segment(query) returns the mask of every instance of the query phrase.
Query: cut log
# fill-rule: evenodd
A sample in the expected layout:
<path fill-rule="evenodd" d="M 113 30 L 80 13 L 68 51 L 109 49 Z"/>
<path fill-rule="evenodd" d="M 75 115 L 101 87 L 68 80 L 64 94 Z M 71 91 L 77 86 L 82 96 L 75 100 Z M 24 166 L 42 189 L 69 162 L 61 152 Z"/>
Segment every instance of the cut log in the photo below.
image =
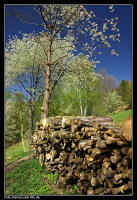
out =
<path fill-rule="evenodd" d="M 100 186 L 100 177 L 97 175 L 96 177 L 92 177 L 91 180 L 91 186 L 95 187 L 96 185 L 96 187 Z"/>
<path fill-rule="evenodd" d="M 109 167 L 106 173 L 107 178 L 111 179 L 112 178 L 113 178 L 116 173 L 114 169 L 113 171 L 111 167 Z"/>
<path fill-rule="evenodd" d="M 59 138 L 62 139 L 78 139 L 78 136 L 76 135 L 71 134 L 69 135 L 63 135 Z"/>
<path fill-rule="evenodd" d="M 96 132 L 94 130 L 96 129 L 93 127 L 85 127 L 85 133 L 90 132 L 88 131 Z"/>
<path fill-rule="evenodd" d="M 110 165 L 110 162 L 103 162 L 102 166 L 108 169 Z"/>
<path fill-rule="evenodd" d="M 61 161 L 54 161 L 52 162 L 48 162 L 48 165 L 54 165 L 63 164 L 65 162 Z"/>
<path fill-rule="evenodd" d="M 87 194 L 88 195 L 94 195 L 95 193 L 94 189 L 91 187 L 89 189 L 88 187 Z"/>
<path fill-rule="evenodd" d="M 132 165 L 132 161 L 128 156 L 127 154 L 122 160 L 123 167 L 125 168 L 129 167 L 129 169 Z"/>
<path fill-rule="evenodd" d="M 59 139 L 59 131 L 56 131 L 52 130 L 51 132 L 51 136 L 56 138 Z"/>
<path fill-rule="evenodd" d="M 114 184 L 113 179 L 107 179 L 106 184 L 108 188 L 112 188 Z"/>
<path fill-rule="evenodd" d="M 95 136 L 96 137 L 101 135 L 97 132 L 94 132 L 90 131 L 85 133 L 84 132 L 84 136 L 88 137 Z"/>
<path fill-rule="evenodd" d="M 122 167 L 122 161 L 119 162 L 115 165 L 119 168 L 120 167 Z"/>
<path fill-rule="evenodd" d="M 115 169 L 118 174 L 122 172 L 123 171 L 123 167 L 122 166 L 120 167 L 116 167 L 116 169 Z"/>
<path fill-rule="evenodd" d="M 55 138 L 54 138 L 51 136 L 48 137 L 48 138 L 52 146 L 57 143 L 58 145 L 59 141 L 59 140 Z"/>
<path fill-rule="evenodd" d="M 120 147 L 125 145 L 125 143 L 123 141 L 119 140 L 117 140 L 116 143 L 119 147 L 120 145 Z"/>
<path fill-rule="evenodd" d="M 94 158 L 92 155 L 86 154 L 85 157 L 84 162 L 85 160 L 85 163 L 91 162 L 95 159 Z"/>
<path fill-rule="evenodd" d="M 126 184 L 123 185 L 119 187 L 115 188 L 114 187 L 111 191 L 113 195 L 114 194 L 124 193 L 124 191 L 128 189 L 128 185 Z"/>
<path fill-rule="evenodd" d="M 126 168 L 128 169 L 124 169 L 122 170 L 123 176 L 123 178 L 130 178 L 128 179 L 132 180 L 132 169 L 130 169 Z"/>
<path fill-rule="evenodd" d="M 77 120 L 76 124 L 77 123 L 79 125 L 87 127 L 94 127 L 94 126 L 93 122 L 85 120 Z"/>
<path fill-rule="evenodd" d="M 91 141 L 95 141 L 93 142 L 100 141 L 101 140 L 100 136 L 91 136 Z"/>
<path fill-rule="evenodd" d="M 50 140 L 48 137 L 46 141 L 41 141 L 37 143 L 37 146 L 42 146 L 43 144 L 47 144 Z"/>
<path fill-rule="evenodd" d="M 114 163 L 118 163 L 121 159 L 121 155 L 117 154 L 115 154 L 115 155 L 110 157 L 111 162 Z"/>
<path fill-rule="evenodd" d="M 114 128 L 109 128 L 108 131 L 105 132 L 109 133 L 113 138 L 120 138 L 122 135 L 122 129 L 120 128 L 112 127 Z"/>
<path fill-rule="evenodd" d="M 87 146 L 88 146 L 92 145 L 92 141 L 90 140 L 80 140 L 80 142 L 78 144 L 78 148 L 81 149 Z"/>
<path fill-rule="evenodd" d="M 101 153 L 109 152 L 113 149 L 109 148 L 100 149 L 98 148 L 93 148 L 92 151 L 92 155 L 94 156 L 102 154 Z"/>
<path fill-rule="evenodd" d="M 104 135 L 104 139 L 106 143 L 106 144 L 110 144 L 115 143 L 116 139 L 106 135 Z"/>
<path fill-rule="evenodd" d="M 69 123 L 71 122 L 71 120 L 76 118 L 77 117 L 68 116 L 64 116 L 62 119 L 62 126 L 63 128 L 68 127 L 73 124 Z"/>
<path fill-rule="evenodd" d="M 75 125 L 71 125 L 71 131 L 72 133 L 76 133 L 77 131 L 81 131 L 82 126 L 74 124 Z"/>
<path fill-rule="evenodd" d="M 118 184 L 119 186 L 123 184 L 123 180 L 115 181 L 113 178 L 113 184 L 116 185 L 112 187 L 118 187 Z"/>
<path fill-rule="evenodd" d="M 100 177 L 101 181 L 104 182 L 108 179 L 107 178 L 106 175 L 102 173 Z"/>
<path fill-rule="evenodd" d="M 112 122 L 99 122 L 95 124 L 97 127 L 103 127 L 108 128 L 114 126 L 114 123 Z"/>
<path fill-rule="evenodd" d="M 122 154 L 127 155 L 128 155 L 129 158 L 133 157 L 132 156 L 132 147 L 123 147 L 121 150 Z"/>
<path fill-rule="evenodd" d="M 68 135 L 72 134 L 71 130 L 68 130 L 60 129 L 59 134 L 58 132 L 59 137 L 66 135 Z"/>
<path fill-rule="evenodd" d="M 107 148 L 107 146 L 105 140 L 98 140 L 96 143 L 96 147 L 99 148 L 97 147 L 102 148 Z"/>
<path fill-rule="evenodd" d="M 132 117 L 128 117 L 124 122 L 122 128 L 122 135 L 128 142 L 132 142 Z"/>
<path fill-rule="evenodd" d="M 133 188 L 132 187 L 132 181 L 128 181 L 128 183 L 127 184 L 129 189 Z"/>
<path fill-rule="evenodd" d="M 105 117 L 97 117 L 92 120 L 95 122 L 113 122 L 113 118 L 111 116 L 107 116 Z"/>
<path fill-rule="evenodd" d="M 85 151 L 88 150 L 88 153 L 92 152 L 92 150 L 91 145 L 90 145 L 83 147 L 84 152 Z"/>
<path fill-rule="evenodd" d="M 56 131 L 61 129 L 62 128 L 61 124 L 60 126 L 50 126 L 50 128 L 55 130 Z"/>
<path fill-rule="evenodd" d="M 122 179 L 123 177 L 123 173 L 118 173 L 120 174 L 115 174 L 114 178 L 116 182 L 117 181 L 118 181 Z"/>
<path fill-rule="evenodd" d="M 97 188 L 95 190 L 95 194 L 100 194 L 104 192 L 104 188 L 102 187 Z"/>
<path fill-rule="evenodd" d="M 77 131 L 76 134 L 78 139 L 83 138 L 84 134 L 83 131 Z"/>
<path fill-rule="evenodd" d="M 60 176 L 57 182 L 58 189 L 59 188 L 65 188 L 66 186 L 66 177 L 64 177 Z"/>
<path fill-rule="evenodd" d="M 47 146 L 49 147 L 45 147 L 44 150 L 46 152 L 47 152 L 51 151 L 51 146 Z"/>

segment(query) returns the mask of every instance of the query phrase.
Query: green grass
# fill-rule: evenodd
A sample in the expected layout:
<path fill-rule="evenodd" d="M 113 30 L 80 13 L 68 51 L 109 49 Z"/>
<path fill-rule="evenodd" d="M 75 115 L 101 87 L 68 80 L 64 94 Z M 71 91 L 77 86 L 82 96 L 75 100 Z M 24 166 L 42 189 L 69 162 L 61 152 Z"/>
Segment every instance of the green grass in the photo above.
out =
<path fill-rule="evenodd" d="M 14 170 L 6 172 L 5 175 L 5 195 L 59 195 L 61 194 L 59 190 L 56 188 L 56 184 L 59 176 L 57 175 L 59 174 L 55 174 L 47 172 L 46 169 L 42 169 L 42 167 L 40 166 L 37 158 L 34 158 L 21 164 L 14 169 Z M 73 194 L 71 195 L 79 194 L 75 192 L 75 186 L 71 191 L 66 193 L 66 195 Z"/>
<path fill-rule="evenodd" d="M 13 170 L 9 172 L 6 172 L 6 186 L 5 191 L 6 189 L 6 195 L 37 195 L 52 194 L 52 192 L 53 192 L 49 186 L 45 185 L 43 180 L 42 179 L 45 174 L 46 176 L 46 172 L 43 168 L 42 170 L 41 167 L 38 162 L 38 158 L 37 160 L 36 158 L 21 164 Z"/>
<path fill-rule="evenodd" d="M 33 152 L 33 151 L 30 150 L 30 147 L 29 142 L 30 141 L 26 140 L 24 141 L 25 145 L 26 152 L 23 151 L 23 147 L 21 142 L 19 143 L 13 144 L 15 145 L 10 146 L 5 149 L 5 163 L 7 164 L 11 162 L 15 161 L 26 156 L 27 156 Z"/>
<path fill-rule="evenodd" d="M 113 119 L 114 123 L 120 126 L 121 126 L 123 122 L 127 117 L 132 116 L 132 110 L 126 110 L 122 111 L 118 113 L 108 114 L 113 117 Z"/>

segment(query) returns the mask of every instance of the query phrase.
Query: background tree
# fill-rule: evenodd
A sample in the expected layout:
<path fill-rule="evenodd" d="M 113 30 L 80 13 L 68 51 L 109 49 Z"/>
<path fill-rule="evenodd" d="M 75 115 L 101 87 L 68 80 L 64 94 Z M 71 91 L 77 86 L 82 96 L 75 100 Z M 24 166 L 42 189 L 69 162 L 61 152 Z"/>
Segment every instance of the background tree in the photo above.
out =
<path fill-rule="evenodd" d="M 116 87 L 116 82 L 117 82 L 115 78 L 111 75 L 108 75 L 108 74 L 105 69 L 101 68 L 100 68 L 98 73 L 101 75 L 100 78 L 100 91 L 101 89 L 103 93 L 103 89 L 105 94 L 106 93 L 115 89 Z"/>
<path fill-rule="evenodd" d="M 5 57 L 5 79 L 6 91 L 10 91 L 14 93 L 19 92 L 21 93 L 24 98 L 25 102 L 27 102 L 29 109 L 30 114 L 29 115 L 29 127 L 30 136 L 33 134 L 34 130 L 34 122 L 35 106 L 38 99 L 41 94 L 42 94 L 43 90 L 43 80 L 42 78 L 43 68 L 41 68 L 40 62 L 44 56 L 44 55 L 43 51 L 39 48 L 39 44 L 35 42 L 33 35 L 34 34 L 23 34 L 23 38 L 19 39 L 18 37 L 14 37 L 10 39 L 8 43 L 6 44 Z"/>
<path fill-rule="evenodd" d="M 27 108 L 27 106 L 24 102 L 23 99 L 24 101 L 23 95 L 20 93 L 16 92 L 14 96 L 15 102 L 14 104 L 16 108 L 16 112 L 19 116 L 18 121 L 20 127 L 20 131 L 21 139 L 23 147 L 24 152 L 26 152 L 25 146 L 24 143 L 24 138 L 25 132 L 28 122 L 26 119 L 27 119 L 26 116 L 23 116 L 27 114 L 27 110 L 24 108 Z M 24 126 L 25 124 L 25 128 Z"/>
<path fill-rule="evenodd" d="M 22 141 L 22 145 L 24 141 L 23 142 L 24 137 L 27 137 L 27 133 L 29 128 L 28 119 L 29 114 L 28 111 L 26 103 L 25 103 L 22 101 L 19 102 L 17 98 L 17 96 L 15 96 L 9 99 L 10 98 L 8 98 L 5 103 L 5 145 L 8 146 L 15 143 Z"/>
<path fill-rule="evenodd" d="M 97 78 L 99 78 L 97 82 L 96 83 L 96 95 L 94 96 L 94 100 L 95 102 L 93 108 L 93 113 L 91 114 L 96 115 L 105 115 L 107 114 L 107 110 L 104 106 L 105 97 L 109 95 L 107 94 L 112 91 L 115 91 L 116 85 L 116 80 L 113 76 L 109 75 L 108 74 L 105 69 L 99 69 L 99 72 L 97 72 L 101 75 Z"/>
<path fill-rule="evenodd" d="M 92 111 L 93 111 L 94 99 L 95 101 L 94 96 L 96 92 L 96 83 L 98 79 L 98 74 L 95 73 L 95 68 L 94 64 L 90 62 L 88 58 L 83 54 L 79 54 L 79 55 L 75 57 L 69 70 L 67 74 L 64 75 L 62 79 L 58 83 L 53 92 L 50 103 L 49 107 L 50 109 L 50 115 L 54 113 L 54 115 L 78 115 L 82 116 L 91 115 Z"/>
<path fill-rule="evenodd" d="M 115 92 L 117 91 L 112 91 L 114 92 L 109 92 L 108 94 L 105 98 L 105 100 L 103 104 L 108 113 L 110 113 L 114 112 L 117 108 L 123 104 L 122 99 L 122 97 Z"/>
<path fill-rule="evenodd" d="M 44 89 L 43 82 L 43 75 L 47 77 L 47 73 L 41 65 L 46 62 L 47 58 L 47 54 L 46 49 L 48 45 L 48 39 L 43 32 L 40 36 L 33 33 L 31 34 L 23 34 L 23 38 L 19 39 L 16 37 L 10 40 L 6 47 L 6 85 L 14 86 L 15 90 L 22 92 L 27 102 L 30 109 L 30 131 L 31 135 L 33 134 L 35 107 L 37 101 L 41 94 Z M 50 91 L 48 91 L 49 98 L 54 88 L 58 81 L 62 76 L 67 68 L 70 64 L 70 60 L 73 58 L 73 54 L 68 52 L 75 46 L 71 42 L 71 37 L 68 36 L 68 40 L 67 44 L 63 41 L 60 43 L 55 40 L 52 47 L 54 49 L 52 62 L 54 63 L 54 68 L 51 68 L 50 81 L 49 85 Z M 62 56 L 63 52 L 65 55 Z M 47 91 L 47 86 L 46 89 Z"/>
<path fill-rule="evenodd" d="M 78 54 L 80 55 L 76 56 L 72 63 L 72 65 L 70 69 L 70 73 L 68 73 L 64 76 L 63 83 L 64 88 L 68 90 L 70 87 L 69 92 L 76 97 L 74 98 L 77 99 L 77 103 L 76 104 L 76 100 L 73 99 L 75 103 L 75 106 L 78 105 L 80 111 L 80 115 L 82 116 L 86 116 L 89 105 L 90 93 L 94 92 L 93 91 L 93 85 L 92 83 L 97 79 L 97 75 L 94 70 L 95 67 L 93 63 L 89 61 L 87 57 L 82 54 Z"/>
<path fill-rule="evenodd" d="M 117 89 L 118 94 L 122 96 L 122 99 L 124 103 L 129 105 L 130 109 L 132 106 L 132 86 L 131 82 L 124 80 L 122 80 L 118 88 Z"/>

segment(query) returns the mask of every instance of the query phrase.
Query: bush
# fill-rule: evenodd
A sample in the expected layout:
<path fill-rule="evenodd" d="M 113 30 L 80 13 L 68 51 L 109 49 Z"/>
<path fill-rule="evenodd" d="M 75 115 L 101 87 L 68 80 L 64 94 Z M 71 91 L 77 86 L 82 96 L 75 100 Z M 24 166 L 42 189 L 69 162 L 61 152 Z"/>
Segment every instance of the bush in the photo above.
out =
<path fill-rule="evenodd" d="M 107 96 L 105 98 L 104 102 L 104 106 L 108 113 L 110 113 L 114 112 L 117 108 L 123 104 L 122 99 L 123 98 L 114 91 L 113 92 L 109 92 Z"/>

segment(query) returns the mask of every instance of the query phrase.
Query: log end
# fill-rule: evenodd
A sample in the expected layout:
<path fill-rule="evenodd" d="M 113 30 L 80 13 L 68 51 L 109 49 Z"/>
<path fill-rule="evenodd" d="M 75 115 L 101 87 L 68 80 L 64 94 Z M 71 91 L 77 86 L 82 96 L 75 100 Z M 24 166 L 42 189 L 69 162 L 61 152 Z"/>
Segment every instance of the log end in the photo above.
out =
<path fill-rule="evenodd" d="M 124 122 L 122 128 L 122 136 L 129 142 L 133 141 L 132 140 L 132 116 L 128 117 Z"/>

